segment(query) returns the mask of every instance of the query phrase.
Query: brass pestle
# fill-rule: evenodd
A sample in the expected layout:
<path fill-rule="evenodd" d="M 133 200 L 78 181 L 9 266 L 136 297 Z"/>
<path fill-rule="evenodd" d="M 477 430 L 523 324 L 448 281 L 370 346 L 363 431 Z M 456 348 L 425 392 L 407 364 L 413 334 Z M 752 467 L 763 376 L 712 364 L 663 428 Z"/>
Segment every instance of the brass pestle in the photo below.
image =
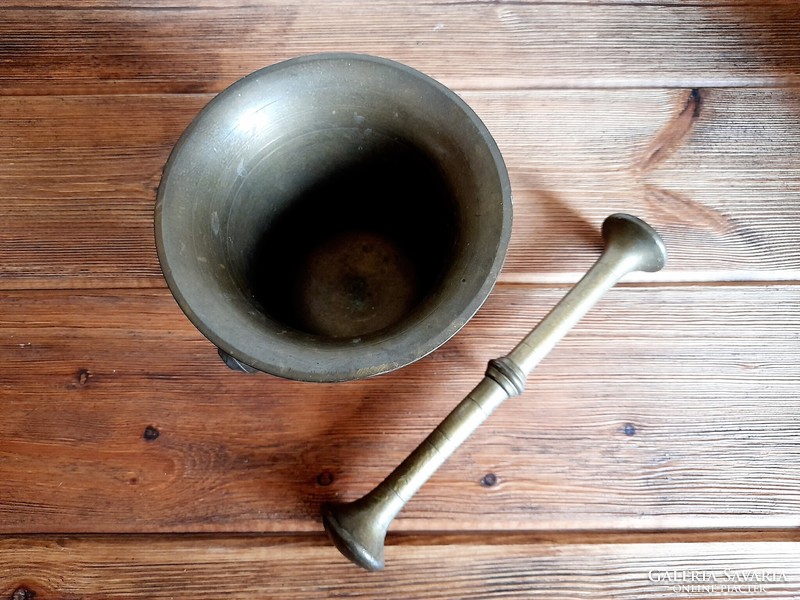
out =
<path fill-rule="evenodd" d="M 606 248 L 594 265 L 568 293 L 508 355 L 490 361 L 484 378 L 407 458 L 374 489 L 359 499 L 348 503 L 327 503 L 322 506 L 323 523 L 334 544 L 352 562 L 372 572 L 384 568 L 384 540 L 389 525 L 410 499 L 444 462 L 505 399 L 523 393 L 526 379 L 537 365 L 574 326 L 624 275 L 636 271 L 654 272 L 663 268 L 667 258 L 666 248 L 660 236 L 646 223 L 635 217 L 621 213 L 608 216 L 601 227 Z"/>

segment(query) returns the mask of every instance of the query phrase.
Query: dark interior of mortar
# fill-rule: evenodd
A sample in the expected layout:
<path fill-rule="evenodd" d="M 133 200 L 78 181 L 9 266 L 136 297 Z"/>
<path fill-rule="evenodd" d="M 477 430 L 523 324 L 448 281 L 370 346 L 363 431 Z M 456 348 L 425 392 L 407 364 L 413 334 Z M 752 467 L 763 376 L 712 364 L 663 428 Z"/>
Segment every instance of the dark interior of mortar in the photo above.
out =
<path fill-rule="evenodd" d="M 406 143 L 388 142 L 371 145 L 368 151 L 350 153 L 345 165 L 319 177 L 311 178 L 312 183 L 290 192 L 291 197 L 282 201 L 283 209 L 266 224 L 250 257 L 246 272 L 247 285 L 253 298 L 272 319 L 288 327 L 307 333 L 332 338 L 356 338 L 383 330 L 400 322 L 420 306 L 442 280 L 453 253 L 457 236 L 457 206 L 439 168 L 420 150 Z"/>

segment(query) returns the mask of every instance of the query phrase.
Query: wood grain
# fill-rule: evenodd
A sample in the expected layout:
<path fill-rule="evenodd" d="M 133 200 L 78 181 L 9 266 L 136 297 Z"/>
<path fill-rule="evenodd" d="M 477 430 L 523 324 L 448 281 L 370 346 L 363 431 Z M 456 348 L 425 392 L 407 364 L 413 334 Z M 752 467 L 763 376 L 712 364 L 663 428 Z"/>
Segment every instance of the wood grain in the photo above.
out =
<path fill-rule="evenodd" d="M 320 531 L 319 502 L 359 497 L 387 474 L 480 379 L 488 359 L 505 353 L 555 302 L 564 290 L 505 285 L 496 290 L 478 316 L 453 340 L 431 356 L 401 371 L 365 381 L 326 385 L 305 384 L 228 371 L 163 290 L 106 292 L 36 291 L 3 293 L 0 315 L 0 407 L 0 531 L 7 533 L 88 532 L 191 532 Z M 800 421 L 796 407 L 800 345 L 800 285 L 770 286 L 629 287 L 614 290 L 537 370 L 524 397 L 510 400 L 428 484 L 395 523 L 395 531 L 548 530 L 799 527 L 800 483 L 795 469 L 800 453 Z"/>
<path fill-rule="evenodd" d="M 552 87 L 684 87 L 789 85 L 800 81 L 799 33 L 800 9 L 796 3 L 783 2 L 752 5 L 712 3 L 674 4 L 584 4 L 464 2 L 453 3 L 386 1 L 354 4 L 343 1 L 314 3 L 278 0 L 242 3 L 174 3 L 163 6 L 144 6 L 106 2 L 82 10 L 0 8 L 0 48 L 5 94 L 214 92 L 254 69 L 297 55 L 325 51 L 353 51 L 381 55 L 415 66 L 451 86 L 464 89 Z M 65 8 L 64 1 L 52 5 Z"/>
<path fill-rule="evenodd" d="M 20 0 L 16 2 L 8 1 L 3 8 L 19 10 L 39 10 L 43 9 L 76 11 L 88 9 L 115 10 L 136 9 L 140 10 L 155 9 L 177 9 L 188 10 L 202 8 L 225 10 L 246 7 L 266 7 L 277 4 L 277 0 L 84 0 L 78 5 L 68 0 Z M 680 6 L 686 4 L 685 0 L 602 0 L 529 0 L 434 0 L 437 5 L 453 4 L 458 5 L 504 4 L 517 5 L 557 4 L 562 5 L 578 4 L 601 5 L 611 5 Z M 727 8 L 734 7 L 750 10 L 765 6 L 769 8 L 793 5 L 795 0 L 693 0 L 692 4 L 698 6 Z M 328 0 L 328 3 L 343 9 L 352 9 L 351 0 Z M 431 0 L 406 0 L 405 5 L 426 7 L 435 4 Z M 379 4 L 388 4 L 387 0 L 379 0 Z"/>
<path fill-rule="evenodd" d="M 210 97 L 168 96 L 153 97 L 117 96 L 42 98 L 0 97 L 0 188 L 6 225 L 0 232 L 2 262 L 0 284 L 4 287 L 109 287 L 162 285 L 153 234 L 153 208 L 161 171 L 171 149 L 186 126 Z"/>
<path fill-rule="evenodd" d="M 646 599 L 699 598 L 796 598 L 800 592 L 800 542 L 705 543 L 600 543 L 594 544 L 514 543 L 496 544 L 489 538 L 465 537 L 460 543 L 443 545 L 429 538 L 425 544 L 388 545 L 386 572 L 368 574 L 347 563 L 320 537 L 249 537 L 245 538 L 136 536 L 127 538 L 68 537 L 0 538 L 0 561 L 5 567 L 0 577 L 0 598 L 34 598 L 38 600 L 109 599 L 137 597 L 185 599 L 316 598 L 401 598 L 405 600 L 457 598 L 545 598 L 552 600 L 590 598 Z M 691 583 L 691 577 L 707 581 Z M 755 577 L 769 580 L 756 583 Z"/>
<path fill-rule="evenodd" d="M 562 283 L 575 281 L 598 254 L 598 226 L 606 215 L 619 210 L 645 217 L 665 235 L 671 254 L 669 268 L 659 274 L 638 276 L 640 281 L 800 280 L 800 247 L 796 243 L 800 213 L 800 89 L 715 89 L 711 90 L 542 90 L 462 93 L 495 135 L 510 171 L 515 204 L 515 220 L 510 251 L 501 280 L 522 283 Z M 194 115 L 213 97 L 209 95 L 0 97 L 0 195 L 3 199 L 5 222 L 0 234 L 0 288 L 164 287 L 154 247 L 152 211 L 161 170 L 175 141 Z"/>

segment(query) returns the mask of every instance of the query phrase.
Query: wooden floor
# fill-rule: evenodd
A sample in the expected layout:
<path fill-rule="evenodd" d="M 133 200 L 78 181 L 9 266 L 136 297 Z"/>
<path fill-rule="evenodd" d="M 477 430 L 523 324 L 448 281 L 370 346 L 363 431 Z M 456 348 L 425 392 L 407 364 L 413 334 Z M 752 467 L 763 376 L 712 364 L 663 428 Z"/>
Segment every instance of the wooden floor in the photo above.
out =
<path fill-rule="evenodd" d="M 800 598 L 800 4 L 793 0 L 557 0 L 374 0 L 7 0 L 0 8 L 0 600 L 156 598 L 204 599 L 303 598 Z M 161 277 L 153 237 L 153 206 L 162 168 L 181 131 L 212 96 L 248 72 L 289 57 L 319 51 L 362 51 L 402 61 L 454 88 L 477 111 L 498 141 L 511 175 L 515 206 L 513 241 L 500 283 L 478 315 L 450 342 L 426 359 L 392 374 L 345 384 L 315 385 L 231 372 L 181 312 Z M 507 352 L 599 255 L 598 227 L 604 216 L 618 210 L 640 215 L 663 233 L 672 257 L 665 272 L 632 277 L 610 293 L 535 372 L 524 395 L 505 404 L 415 497 L 390 529 L 384 573 L 367 574 L 345 561 L 323 535 L 318 508 L 324 500 L 357 498 L 378 483 L 480 379 L 488 359 Z"/>

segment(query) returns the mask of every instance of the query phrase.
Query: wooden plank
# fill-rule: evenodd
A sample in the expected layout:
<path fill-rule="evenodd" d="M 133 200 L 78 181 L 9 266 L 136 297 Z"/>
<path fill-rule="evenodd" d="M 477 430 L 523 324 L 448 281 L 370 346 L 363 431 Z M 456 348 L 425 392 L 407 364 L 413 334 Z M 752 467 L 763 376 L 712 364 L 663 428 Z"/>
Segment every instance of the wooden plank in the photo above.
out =
<path fill-rule="evenodd" d="M 50 600 L 140 598 L 206 599 L 297 598 L 401 598 L 405 600 L 457 598 L 546 598 L 550 600 L 590 598 L 646 599 L 699 598 L 796 598 L 800 593 L 800 542 L 632 543 L 562 544 L 546 542 L 503 543 L 502 539 L 467 538 L 456 544 L 442 544 L 433 536 L 414 544 L 387 547 L 387 570 L 370 575 L 347 563 L 320 537 L 287 538 L 253 537 L 246 538 L 137 536 L 130 538 L 62 537 L 0 538 L 0 562 L 5 566 L 0 577 L 0 597 L 13 599 L 32 598 Z"/>
<path fill-rule="evenodd" d="M 218 91 L 247 72 L 292 56 L 324 51 L 350 51 L 377 54 L 405 62 L 459 88 L 598 87 L 666 86 L 683 87 L 784 85 L 799 82 L 800 58 L 797 53 L 800 7 L 795 3 L 657 5 L 653 4 L 573 4 L 566 9 L 557 3 L 410 3 L 394 0 L 360 4 L 356 10 L 349 2 L 306 3 L 274 0 L 213 7 L 187 6 L 103 10 L 118 5 L 106 2 L 95 9 L 76 10 L 4 8 L 0 17 L 0 57 L 6 94 L 201 92 Z"/>
<path fill-rule="evenodd" d="M 7 533 L 88 532 L 321 531 L 318 515 L 320 501 L 357 498 L 379 482 L 481 378 L 487 359 L 506 353 L 561 295 L 563 290 L 504 285 L 495 290 L 486 306 L 455 339 L 429 357 L 398 372 L 364 381 L 325 385 L 290 382 L 264 375 L 246 376 L 223 368 L 210 344 L 193 329 L 164 290 L 76 292 L 4 292 L 0 316 L 0 531 Z M 699 528 L 796 528 L 800 523 L 800 480 L 795 467 L 800 453 L 800 417 L 797 410 L 800 286 L 630 287 L 613 291 L 538 369 L 525 396 L 503 406 L 418 494 L 392 528 L 397 531 L 552 530 Z"/>
<path fill-rule="evenodd" d="M 626 211 L 645 217 L 664 234 L 672 255 L 667 271 L 638 277 L 640 281 L 800 280 L 800 247 L 794 242 L 800 222 L 800 89 L 716 90 L 683 90 L 623 90 L 463 92 L 465 98 L 483 118 L 498 141 L 510 171 L 515 203 L 515 226 L 502 281 L 525 283 L 559 283 L 575 281 L 597 256 L 599 223 L 611 212 Z M 144 96 L 8 97 L 0 99 L 0 188 L 5 220 L 0 236 L 0 289 L 163 286 L 152 232 L 152 210 L 161 169 L 181 131 L 212 96 Z"/>
<path fill-rule="evenodd" d="M 221 10 L 254 6 L 265 7 L 276 4 L 278 0 L 83 0 L 79 6 L 68 0 L 19 0 L 15 3 L 10 0 L 2 6 L 7 9 L 24 10 L 39 10 L 44 9 L 77 11 L 89 8 L 105 10 L 145 9 L 177 9 L 188 10 L 202 8 L 211 8 Z M 595 0 L 513 0 L 435 0 L 438 5 L 450 4 L 463 5 L 473 4 L 477 5 L 489 3 L 519 5 L 554 4 L 568 5 L 572 4 L 613 5 L 678 6 L 686 4 L 685 0 L 605 0 L 601 3 Z M 693 4 L 706 7 L 734 7 L 755 10 L 756 5 L 760 7 L 766 5 L 770 7 L 793 4 L 795 0 L 770 0 L 758 2 L 754 0 L 694 0 Z M 339 7 L 352 9 L 352 0 L 328 0 L 328 3 Z M 406 5 L 427 6 L 431 4 L 431 0 L 407 0 Z M 385 4 L 387 0 L 380 0 Z"/>
<path fill-rule="evenodd" d="M 154 97 L 114 96 L 44 98 L 0 98 L 0 195 L 6 224 L 1 233 L 0 287 L 75 287 L 164 286 L 154 245 L 153 207 L 163 165 L 183 129 L 211 97 L 165 96 Z"/>
<path fill-rule="evenodd" d="M 794 237 L 800 222 L 800 156 L 797 152 L 800 97 L 796 90 L 736 90 L 657 91 L 662 97 L 632 90 L 628 99 L 619 93 L 532 92 L 494 95 L 478 105 L 508 161 L 516 203 L 514 232 L 502 280 L 529 283 L 574 281 L 594 259 L 599 222 L 610 213 L 621 211 L 643 216 L 661 232 L 671 253 L 668 269 L 655 275 L 636 275 L 639 281 L 797 280 L 800 270 Z M 768 133 L 774 126 L 784 131 L 779 135 Z"/>

